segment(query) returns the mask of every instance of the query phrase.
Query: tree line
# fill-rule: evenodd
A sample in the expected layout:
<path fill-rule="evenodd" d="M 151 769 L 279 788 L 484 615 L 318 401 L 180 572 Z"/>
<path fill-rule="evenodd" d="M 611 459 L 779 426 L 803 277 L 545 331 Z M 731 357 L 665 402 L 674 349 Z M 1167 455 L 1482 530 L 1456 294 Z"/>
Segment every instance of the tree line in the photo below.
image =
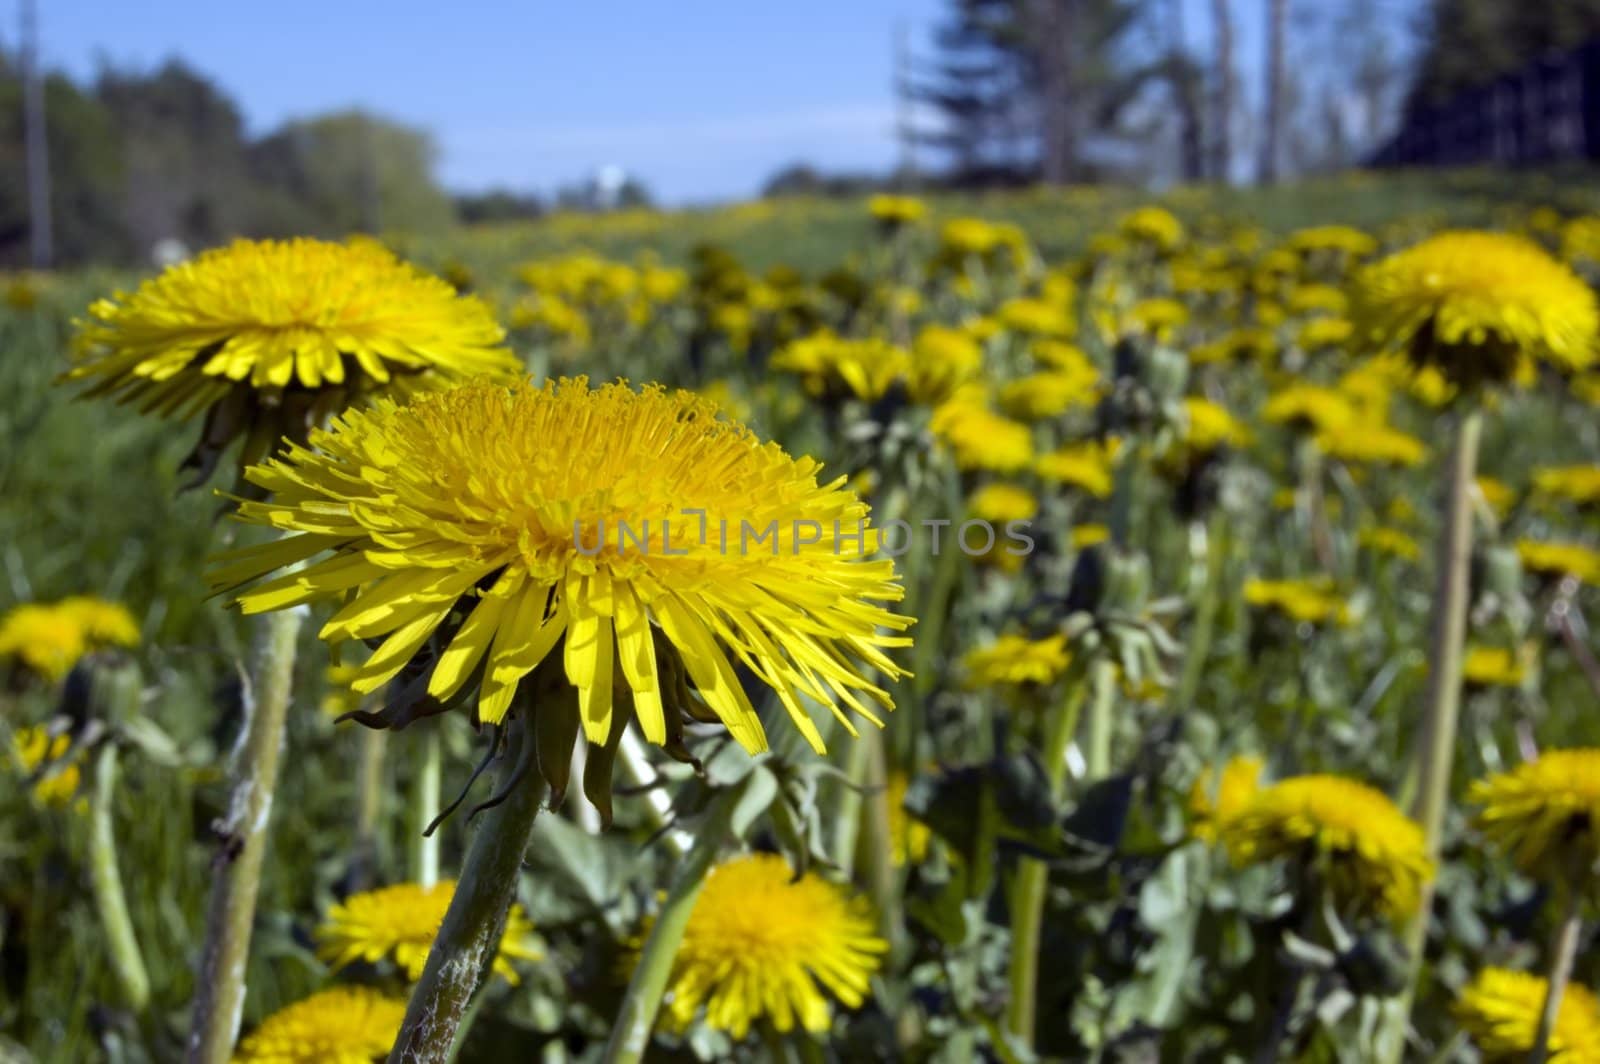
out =
<path fill-rule="evenodd" d="M 1358 165 L 1407 117 L 1552 52 L 1569 49 L 1600 35 L 1600 0 L 1205 0 L 950 0 L 929 54 L 901 74 L 901 87 L 925 117 L 903 133 L 930 160 L 929 173 L 947 183 L 966 185 L 1084 181 L 1113 178 L 1271 182 L 1287 174 L 1336 170 Z M 1242 55 L 1238 27 L 1253 5 L 1263 45 L 1259 55 Z M 1207 26 L 1191 25 L 1200 13 Z"/>

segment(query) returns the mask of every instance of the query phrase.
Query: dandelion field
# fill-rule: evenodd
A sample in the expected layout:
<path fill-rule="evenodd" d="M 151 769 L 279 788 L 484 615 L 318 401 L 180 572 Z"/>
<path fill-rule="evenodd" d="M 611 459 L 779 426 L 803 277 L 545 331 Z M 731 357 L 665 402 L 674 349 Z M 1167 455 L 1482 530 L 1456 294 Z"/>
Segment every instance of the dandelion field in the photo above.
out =
<path fill-rule="evenodd" d="M 141 279 L 108 271 L 11 278 L 0 320 L 0 742 L 0 1061 L 335 1060 L 415 1060 L 1600 1061 L 1595 861 L 1600 858 L 1600 668 L 1588 623 L 1600 578 L 1599 336 L 1600 198 L 1579 176 L 1465 173 L 1330 178 L 1264 191 L 1075 189 L 970 198 L 768 201 L 700 212 L 572 215 L 411 239 L 192 260 L 193 286 L 141 304 Z M 616 522 L 678 516 L 686 507 L 780 531 L 770 545 L 627 555 Z M 911 529 L 903 551 L 840 538 L 870 508 L 872 526 Z M 270 810 L 238 804 L 267 750 L 278 750 Z M 207 966 L 228 916 L 242 981 Z M 259 859 L 259 890 L 217 889 Z M 111 400 L 168 401 L 184 421 Z"/>

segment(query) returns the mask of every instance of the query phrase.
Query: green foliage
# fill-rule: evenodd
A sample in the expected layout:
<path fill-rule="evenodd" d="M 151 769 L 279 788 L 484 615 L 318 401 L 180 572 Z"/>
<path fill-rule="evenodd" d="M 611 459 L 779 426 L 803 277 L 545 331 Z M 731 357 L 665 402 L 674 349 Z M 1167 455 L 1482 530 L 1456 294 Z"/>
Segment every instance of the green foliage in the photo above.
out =
<path fill-rule="evenodd" d="M 1410 109 L 1444 103 L 1457 93 L 1518 69 L 1545 55 L 1575 47 L 1600 35 L 1600 0 L 1562 0 L 1552 3 L 1529 3 L 1518 0 L 1433 0 L 1423 19 L 1421 56 L 1409 103 Z"/>

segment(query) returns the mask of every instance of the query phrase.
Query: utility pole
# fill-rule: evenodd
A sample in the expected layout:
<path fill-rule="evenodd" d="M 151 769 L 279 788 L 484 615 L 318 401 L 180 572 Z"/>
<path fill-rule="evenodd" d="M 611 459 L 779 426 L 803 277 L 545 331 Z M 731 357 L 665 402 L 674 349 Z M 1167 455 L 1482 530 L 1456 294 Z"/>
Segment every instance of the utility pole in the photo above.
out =
<path fill-rule="evenodd" d="M 53 239 L 50 209 L 50 182 L 46 133 L 43 82 L 39 70 L 36 0 L 20 0 L 20 61 L 22 80 L 25 135 L 26 175 L 29 209 L 30 254 L 32 266 L 37 269 L 49 269 L 53 259 Z"/>
<path fill-rule="evenodd" d="M 1287 0 L 1266 0 L 1267 42 L 1264 131 L 1258 178 L 1259 184 L 1268 185 L 1277 181 L 1280 149 L 1284 116 L 1284 61 Z"/>
<path fill-rule="evenodd" d="M 1233 68 L 1233 28 L 1229 0 L 1212 0 L 1215 48 L 1215 69 L 1213 73 L 1211 161 L 1212 179 L 1224 184 L 1229 182 L 1232 153 L 1230 132 L 1233 104 L 1234 75 Z"/>
<path fill-rule="evenodd" d="M 895 28 L 893 62 L 894 91 L 896 103 L 896 133 L 899 155 L 896 185 L 905 188 L 914 188 L 916 184 L 915 137 L 912 108 L 910 60 L 909 27 L 905 19 L 898 19 Z"/>

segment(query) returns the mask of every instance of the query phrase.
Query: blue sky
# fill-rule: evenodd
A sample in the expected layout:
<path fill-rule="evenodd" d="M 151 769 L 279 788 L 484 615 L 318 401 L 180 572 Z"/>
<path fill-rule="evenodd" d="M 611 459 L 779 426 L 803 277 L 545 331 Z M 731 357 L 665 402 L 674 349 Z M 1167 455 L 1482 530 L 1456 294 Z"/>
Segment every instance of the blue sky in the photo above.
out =
<path fill-rule="evenodd" d="M 546 191 L 611 162 L 638 174 L 664 201 L 677 203 L 752 195 L 766 177 L 788 162 L 804 159 L 824 169 L 886 169 L 895 162 L 892 45 L 896 26 L 904 23 L 920 45 L 946 9 L 943 0 L 661 0 L 444 4 L 411 0 L 281 0 L 272 4 L 221 4 L 196 0 L 43 0 L 40 43 L 47 64 L 90 78 L 101 61 L 146 68 L 176 54 L 218 81 L 239 103 L 254 133 L 287 119 L 357 104 L 430 129 L 440 149 L 439 177 L 453 189 L 477 189 L 497 185 Z M 1260 0 L 1238 1 L 1240 73 L 1251 84 L 1260 53 Z M 1208 35 L 1208 0 L 1183 0 L 1191 41 L 1202 47 Z"/>

